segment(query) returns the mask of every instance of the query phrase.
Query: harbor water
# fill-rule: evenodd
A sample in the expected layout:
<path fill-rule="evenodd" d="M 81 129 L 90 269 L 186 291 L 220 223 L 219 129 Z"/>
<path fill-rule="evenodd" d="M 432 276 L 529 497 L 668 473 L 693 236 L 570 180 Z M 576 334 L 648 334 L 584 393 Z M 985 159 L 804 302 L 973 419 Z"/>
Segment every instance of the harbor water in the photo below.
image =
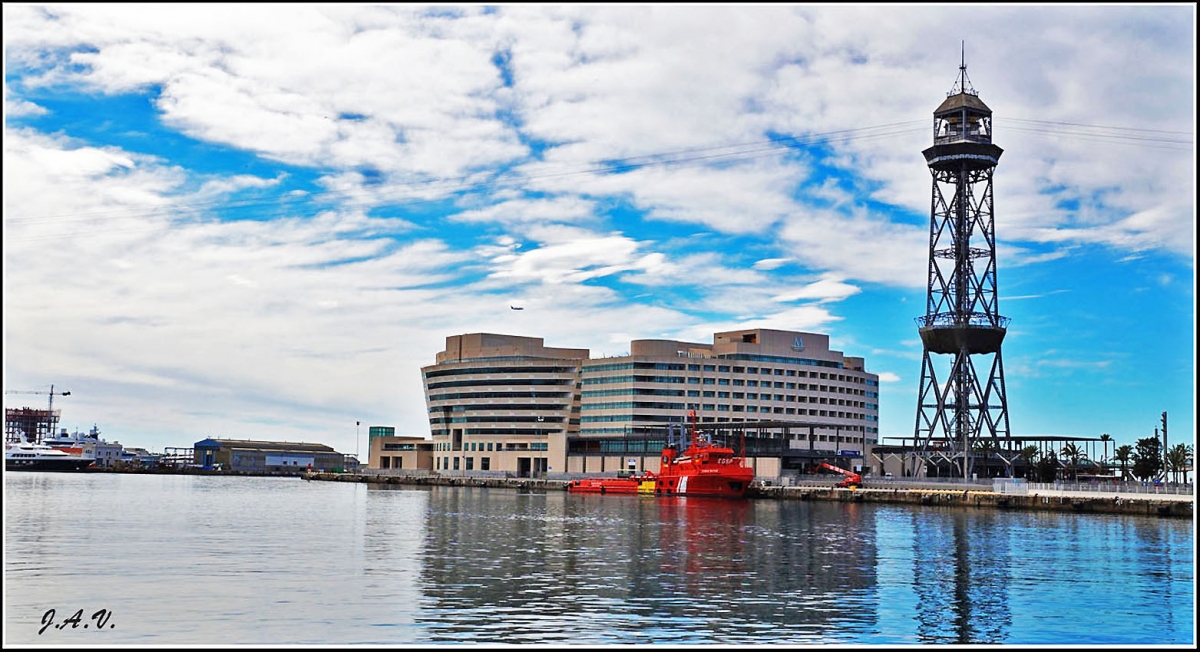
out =
<path fill-rule="evenodd" d="M 422 487 L 305 481 L 295 478 L 5 472 L 5 644 L 61 646 L 126 645 L 410 645 L 441 644 L 654 645 L 894 645 L 961 644 L 1191 646 L 1195 641 L 1194 522 L 1185 519 L 851 503 L 588 495 L 475 487 Z"/>

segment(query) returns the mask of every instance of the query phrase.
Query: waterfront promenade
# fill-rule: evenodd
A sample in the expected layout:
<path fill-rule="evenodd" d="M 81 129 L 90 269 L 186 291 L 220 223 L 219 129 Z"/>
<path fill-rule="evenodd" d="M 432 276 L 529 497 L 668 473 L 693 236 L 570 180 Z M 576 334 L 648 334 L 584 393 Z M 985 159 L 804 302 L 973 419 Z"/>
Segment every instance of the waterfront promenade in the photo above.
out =
<path fill-rule="evenodd" d="M 756 482 L 747 494 L 753 499 L 814 500 L 820 501 L 881 503 L 1086 513 L 1129 514 L 1185 518 L 1192 518 L 1194 511 L 1193 486 L 1145 487 L 1132 483 L 1119 486 L 1010 482 L 987 480 L 969 482 L 933 479 L 927 481 L 879 479 L 867 481 L 859 488 L 837 488 L 832 480 L 823 482 L 809 481 L 788 486 Z M 550 491 L 565 491 L 569 478 L 520 478 L 491 475 L 445 475 L 429 472 L 380 473 L 376 470 L 357 473 L 304 473 L 304 480 L 414 485 L 474 486 Z"/>

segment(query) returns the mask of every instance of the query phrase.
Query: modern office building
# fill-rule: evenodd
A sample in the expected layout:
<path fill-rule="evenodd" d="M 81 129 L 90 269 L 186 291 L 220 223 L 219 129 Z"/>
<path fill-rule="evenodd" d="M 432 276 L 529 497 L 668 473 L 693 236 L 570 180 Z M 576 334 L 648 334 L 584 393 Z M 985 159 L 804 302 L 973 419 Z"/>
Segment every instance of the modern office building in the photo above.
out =
<path fill-rule="evenodd" d="M 823 459 L 861 466 L 865 448 L 878 442 L 878 376 L 866 371 L 864 359 L 830 349 L 828 335 L 761 328 L 715 333 L 712 343 L 653 340 L 632 340 L 628 356 L 590 359 L 586 349 L 546 348 L 541 339 L 493 334 L 474 334 L 448 337 L 446 350 L 423 373 L 437 472 L 501 470 L 523 476 L 557 472 L 582 473 L 623 470 L 632 459 L 638 470 L 654 470 L 669 426 L 679 427 L 693 411 L 700 429 L 723 437 L 756 440 L 754 467 L 771 476 L 800 471 Z"/>
<path fill-rule="evenodd" d="M 525 477 L 552 472 L 551 459 L 565 459 L 565 437 L 578 428 L 580 370 L 589 353 L 586 349 L 545 348 L 542 338 L 477 333 L 446 337 L 446 350 L 437 354 L 435 364 L 422 369 L 425 396 L 434 445 L 434 471 L 506 471 Z"/>

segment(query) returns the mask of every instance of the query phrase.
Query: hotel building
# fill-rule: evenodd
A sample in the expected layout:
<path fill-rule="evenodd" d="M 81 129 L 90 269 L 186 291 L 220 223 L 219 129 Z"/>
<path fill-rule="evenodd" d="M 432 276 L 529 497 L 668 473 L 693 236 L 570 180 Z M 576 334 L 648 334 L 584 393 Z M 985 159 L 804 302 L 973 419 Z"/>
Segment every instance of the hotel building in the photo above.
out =
<path fill-rule="evenodd" d="M 821 460 L 860 467 L 869 447 L 878 441 L 878 376 L 866 371 L 864 359 L 829 349 L 828 335 L 763 328 L 715 333 L 711 344 L 665 340 L 633 340 L 629 355 L 592 359 L 587 349 L 547 348 L 539 338 L 479 333 L 447 337 L 446 350 L 437 354 L 435 364 L 421 369 L 432 437 L 435 472 L 500 471 L 522 476 L 603 472 L 627 468 L 655 471 L 668 427 L 683 427 L 688 414 L 694 412 L 698 427 L 735 447 L 747 442 L 747 460 L 762 477 L 778 477 L 800 473 Z"/>

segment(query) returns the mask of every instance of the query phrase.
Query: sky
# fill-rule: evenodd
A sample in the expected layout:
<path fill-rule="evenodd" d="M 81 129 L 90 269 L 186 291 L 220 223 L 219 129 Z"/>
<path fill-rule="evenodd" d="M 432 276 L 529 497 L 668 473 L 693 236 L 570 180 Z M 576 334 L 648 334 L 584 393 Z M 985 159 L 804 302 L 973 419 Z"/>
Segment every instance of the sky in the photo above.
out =
<path fill-rule="evenodd" d="M 368 426 L 394 426 L 398 435 L 429 436 L 420 374 L 453 334 L 488 332 L 544 338 L 545 346 L 589 349 L 593 357 L 628 354 L 630 340 L 660 338 L 711 343 L 713 332 L 756 327 L 827 333 L 833 349 L 858 357 L 880 378 L 880 437 L 913 436 L 923 351 L 914 320 L 925 312 L 932 181 L 921 151 L 932 144 L 932 113 L 952 89 L 964 59 L 970 84 L 994 113 L 994 142 L 1004 150 L 994 176 L 998 311 L 1012 320 L 1001 352 L 1013 435 L 1111 436 L 1121 445 L 1150 436 L 1168 411 L 1169 444 L 1195 441 L 1195 5 L 482 5 L 4 4 L 4 405 L 62 409 L 62 426 L 159 452 L 209 437 L 314 442 L 365 454 Z"/>

